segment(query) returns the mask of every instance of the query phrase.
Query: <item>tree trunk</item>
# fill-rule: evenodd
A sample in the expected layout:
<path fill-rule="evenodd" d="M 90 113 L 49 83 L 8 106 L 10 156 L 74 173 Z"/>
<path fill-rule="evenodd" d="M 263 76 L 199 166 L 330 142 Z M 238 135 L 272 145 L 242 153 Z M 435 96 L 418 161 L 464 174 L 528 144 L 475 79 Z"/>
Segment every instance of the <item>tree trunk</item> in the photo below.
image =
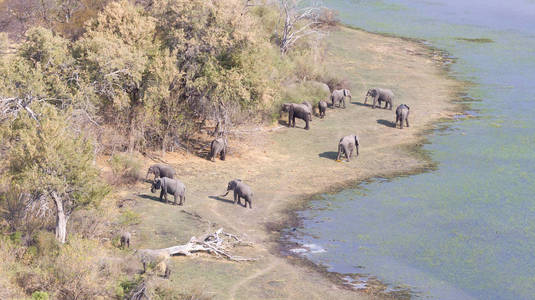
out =
<path fill-rule="evenodd" d="M 55 192 L 52 192 L 52 196 L 54 200 L 57 209 L 56 220 L 55 234 L 58 241 L 62 243 L 65 243 L 66 239 L 66 233 L 67 217 L 65 214 L 64 210 L 63 203 L 60 198 L 59 198 Z"/>

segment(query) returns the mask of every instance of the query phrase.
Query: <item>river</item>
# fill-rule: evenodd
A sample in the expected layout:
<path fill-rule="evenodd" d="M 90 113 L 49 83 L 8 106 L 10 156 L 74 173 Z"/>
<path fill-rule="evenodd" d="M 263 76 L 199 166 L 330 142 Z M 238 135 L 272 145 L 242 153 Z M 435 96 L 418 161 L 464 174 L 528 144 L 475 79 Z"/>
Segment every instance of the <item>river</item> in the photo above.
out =
<path fill-rule="evenodd" d="M 284 239 L 307 245 L 301 254 L 316 263 L 327 266 L 329 271 L 345 274 L 372 274 L 392 288 L 409 286 L 415 298 L 448 299 L 535 299 L 535 0 L 399 0 L 369 1 L 325 0 L 325 5 L 338 11 L 341 22 L 370 31 L 422 39 L 433 46 L 446 51 L 458 60 L 450 67 L 451 76 L 472 82 L 465 99 L 471 100 L 468 113 L 477 117 L 465 118 L 437 125 L 424 148 L 439 168 L 424 173 L 387 180 L 380 178 L 339 193 L 320 195 L 310 202 L 309 208 L 297 213 L 303 220 L 301 229 L 289 230 Z"/>

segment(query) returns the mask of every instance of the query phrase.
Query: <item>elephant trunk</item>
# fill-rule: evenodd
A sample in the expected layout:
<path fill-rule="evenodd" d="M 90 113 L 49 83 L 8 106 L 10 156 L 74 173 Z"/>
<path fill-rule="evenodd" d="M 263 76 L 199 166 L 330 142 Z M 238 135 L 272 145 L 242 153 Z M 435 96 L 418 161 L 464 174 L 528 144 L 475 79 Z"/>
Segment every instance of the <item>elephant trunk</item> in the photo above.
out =
<path fill-rule="evenodd" d="M 150 172 L 150 170 L 148 171 L 147 172 L 145 180 L 147 180 L 148 176 Z"/>
<path fill-rule="evenodd" d="M 222 196 L 222 197 L 226 197 L 228 194 L 230 190 L 227 190 L 225 194 L 223 195 Z"/>
<path fill-rule="evenodd" d="M 368 103 L 367 102 L 368 96 L 368 93 L 365 98 L 364 104 Z"/>

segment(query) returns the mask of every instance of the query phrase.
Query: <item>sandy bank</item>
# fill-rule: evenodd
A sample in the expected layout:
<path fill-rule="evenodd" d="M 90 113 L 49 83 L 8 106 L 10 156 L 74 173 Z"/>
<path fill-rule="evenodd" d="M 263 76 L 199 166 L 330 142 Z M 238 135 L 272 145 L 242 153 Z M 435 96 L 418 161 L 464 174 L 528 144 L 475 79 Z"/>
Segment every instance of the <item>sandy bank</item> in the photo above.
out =
<path fill-rule="evenodd" d="M 374 297 L 368 293 L 351 291 L 338 286 L 319 272 L 293 259 L 279 256 L 277 239 L 279 225 L 288 222 L 288 211 L 302 206 L 309 195 L 329 191 L 376 176 L 387 176 L 416 170 L 425 167 L 428 163 L 408 149 L 422 142 L 422 134 L 434 121 L 452 116 L 459 109 L 451 102 L 462 85 L 447 76 L 430 50 L 415 42 L 343 28 L 327 37 L 330 45 L 324 65 L 345 75 L 351 83 L 353 99 L 346 109 L 328 109 L 326 119 L 314 118 L 309 131 L 302 130 L 304 123 L 297 121 L 297 128 L 282 128 L 273 132 L 256 133 L 247 136 L 245 143 L 235 140 L 231 147 L 241 150 L 239 155 L 230 155 L 227 160 L 214 163 L 192 155 L 170 154 L 162 158 L 177 169 L 178 178 L 187 185 L 187 202 L 185 207 L 171 206 L 154 200 L 157 194 L 150 194 L 148 184 L 139 185 L 125 196 L 137 200 L 134 210 L 141 214 L 142 222 L 137 228 L 133 240 L 134 248 L 158 248 L 186 242 L 192 236 L 204 233 L 211 227 L 221 226 L 230 231 L 244 235 L 257 245 L 253 248 L 244 248 L 241 254 L 260 258 L 256 263 L 233 263 L 202 255 L 194 258 L 176 257 L 172 259 L 173 272 L 171 282 L 186 290 L 201 289 L 218 299 L 357 299 Z M 366 91 L 371 86 L 390 87 L 396 94 L 394 108 L 403 102 L 411 107 L 411 128 L 400 130 L 390 126 L 395 119 L 394 111 L 377 109 L 362 105 Z M 255 190 L 255 197 L 252 210 L 240 207 L 216 197 L 224 192 L 228 181 L 234 178 L 242 178 Z M 338 138 L 351 133 L 358 133 L 361 143 L 360 156 L 349 163 L 335 163 Z"/>

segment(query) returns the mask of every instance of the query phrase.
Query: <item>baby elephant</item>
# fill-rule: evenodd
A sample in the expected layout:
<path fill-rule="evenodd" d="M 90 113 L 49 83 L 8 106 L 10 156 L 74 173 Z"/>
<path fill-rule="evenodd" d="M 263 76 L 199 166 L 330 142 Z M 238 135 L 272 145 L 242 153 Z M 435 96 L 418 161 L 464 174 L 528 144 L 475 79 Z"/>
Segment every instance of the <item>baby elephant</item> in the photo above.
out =
<path fill-rule="evenodd" d="M 326 110 L 328 106 L 327 102 L 323 100 L 321 100 L 318 104 L 318 106 L 320 118 L 324 118 L 326 113 Z"/>
<path fill-rule="evenodd" d="M 167 195 L 168 193 L 174 195 L 174 204 L 177 205 L 177 198 L 180 197 L 180 201 L 178 205 L 183 205 L 185 202 L 185 195 L 186 189 L 184 184 L 178 180 L 164 177 L 155 179 L 152 185 L 151 190 L 152 193 L 155 193 L 155 190 L 161 189 L 160 198 L 161 202 L 165 197 L 165 202 L 168 203 Z"/>
<path fill-rule="evenodd" d="M 253 193 L 250 187 L 244 183 L 239 179 L 234 179 L 228 183 L 227 191 L 225 195 L 223 195 L 223 197 L 227 196 L 230 190 L 234 190 L 234 204 L 239 203 L 237 204 L 241 205 L 241 200 L 239 199 L 243 198 L 244 200 L 244 205 L 245 209 L 247 207 L 247 203 L 249 204 L 249 208 L 252 209 L 251 203 L 253 197 Z"/>
<path fill-rule="evenodd" d="M 148 170 L 146 176 L 146 180 L 151 172 L 155 177 L 156 178 L 162 177 L 173 178 L 176 173 L 174 169 L 171 167 L 167 165 L 161 164 L 155 164 L 150 166 Z"/>
<path fill-rule="evenodd" d="M 215 157 L 220 154 L 220 159 L 224 161 L 226 156 L 227 148 L 227 144 L 226 140 L 222 137 L 218 138 L 217 138 L 211 142 L 210 160 L 215 162 Z"/>
<path fill-rule="evenodd" d="M 337 161 L 340 161 L 340 157 L 343 151 L 347 159 L 347 161 L 350 161 L 350 157 L 353 155 L 353 151 L 355 147 L 357 156 L 359 155 L 359 141 L 357 135 L 349 135 L 340 139 L 338 149 Z"/>
<path fill-rule="evenodd" d="M 400 124 L 400 129 L 403 129 L 403 122 L 405 121 L 407 127 L 409 127 L 409 123 L 408 119 L 410 111 L 410 107 L 404 104 L 402 104 L 398 106 L 396 110 L 396 121 L 395 126 L 397 126 L 398 121 Z"/>
<path fill-rule="evenodd" d="M 125 231 L 121 233 L 120 240 L 120 247 L 123 248 L 126 246 L 128 249 L 130 245 L 131 234 L 129 232 Z"/>

